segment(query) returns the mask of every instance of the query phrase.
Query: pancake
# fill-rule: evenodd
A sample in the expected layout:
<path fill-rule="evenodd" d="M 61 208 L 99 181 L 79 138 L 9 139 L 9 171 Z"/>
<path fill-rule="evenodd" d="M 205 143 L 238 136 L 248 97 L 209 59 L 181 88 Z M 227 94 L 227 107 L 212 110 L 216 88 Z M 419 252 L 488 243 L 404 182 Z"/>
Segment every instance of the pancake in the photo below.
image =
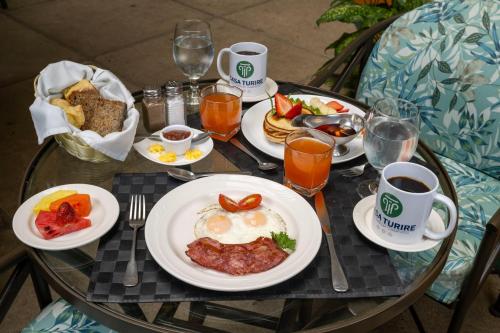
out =
<path fill-rule="evenodd" d="M 285 118 L 281 118 L 274 116 L 272 110 L 266 114 L 263 124 L 263 130 L 265 135 L 268 140 L 275 143 L 279 143 L 283 144 L 287 135 L 298 128 L 291 125 L 291 120 Z"/>

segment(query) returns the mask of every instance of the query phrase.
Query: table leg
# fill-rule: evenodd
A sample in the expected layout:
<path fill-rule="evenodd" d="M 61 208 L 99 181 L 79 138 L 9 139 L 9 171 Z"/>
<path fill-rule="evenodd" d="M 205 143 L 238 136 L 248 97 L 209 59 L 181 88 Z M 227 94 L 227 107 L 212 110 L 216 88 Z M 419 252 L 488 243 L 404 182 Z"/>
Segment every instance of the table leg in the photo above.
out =
<path fill-rule="evenodd" d="M 49 305 L 53 301 L 51 296 L 49 287 L 36 265 L 31 264 L 31 276 L 35 291 L 40 308 L 42 309 Z"/>

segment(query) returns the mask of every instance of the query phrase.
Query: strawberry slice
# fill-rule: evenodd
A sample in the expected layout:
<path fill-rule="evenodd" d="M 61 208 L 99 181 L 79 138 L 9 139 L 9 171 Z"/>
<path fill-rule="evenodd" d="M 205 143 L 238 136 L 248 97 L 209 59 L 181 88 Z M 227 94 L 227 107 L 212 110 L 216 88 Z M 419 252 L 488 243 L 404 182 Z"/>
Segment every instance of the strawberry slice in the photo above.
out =
<path fill-rule="evenodd" d="M 288 119 L 292 119 L 296 116 L 300 114 L 301 114 L 302 108 L 302 102 L 299 101 L 297 104 L 293 105 L 293 106 L 285 115 L 286 118 Z"/>
<path fill-rule="evenodd" d="M 292 109 L 293 105 L 291 101 L 285 96 L 279 93 L 275 93 L 275 104 L 276 112 L 279 117 L 285 117 L 288 112 Z"/>
<path fill-rule="evenodd" d="M 338 112 L 343 109 L 344 109 L 344 106 L 341 104 L 335 101 L 330 101 L 332 102 L 328 102 L 326 105 L 334 109 Z"/>

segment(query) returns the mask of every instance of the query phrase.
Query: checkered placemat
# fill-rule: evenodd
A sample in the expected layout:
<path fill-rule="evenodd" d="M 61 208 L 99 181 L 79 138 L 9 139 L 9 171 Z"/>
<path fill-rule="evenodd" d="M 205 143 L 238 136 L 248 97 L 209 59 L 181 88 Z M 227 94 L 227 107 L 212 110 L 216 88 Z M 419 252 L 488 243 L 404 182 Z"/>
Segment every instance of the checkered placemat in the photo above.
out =
<path fill-rule="evenodd" d="M 356 231 L 351 218 L 354 201 L 349 194 L 354 185 L 346 182 L 335 182 L 336 177 L 325 193 L 332 221 L 338 255 L 348 278 L 350 289 L 347 293 L 336 293 L 331 286 L 329 254 L 324 240 L 317 256 L 306 269 L 293 278 L 280 284 L 253 292 L 231 293 L 217 292 L 194 287 L 173 277 L 158 266 L 147 249 L 144 237 L 144 229 L 139 230 L 136 254 L 140 283 L 134 287 L 123 287 L 122 280 L 130 254 L 132 238 L 132 229 L 128 226 L 127 213 L 131 193 L 145 193 L 148 212 L 165 193 L 183 183 L 169 178 L 164 172 L 151 174 L 118 174 L 114 177 L 112 191 L 121 205 L 119 219 L 114 228 L 101 239 L 91 276 L 87 296 L 88 300 L 99 302 L 146 302 L 169 301 L 192 301 L 211 300 L 283 298 L 337 298 L 396 295 L 403 293 L 403 288 L 385 250 L 367 241 Z M 281 178 L 281 172 L 276 172 L 265 177 L 276 180 Z"/>

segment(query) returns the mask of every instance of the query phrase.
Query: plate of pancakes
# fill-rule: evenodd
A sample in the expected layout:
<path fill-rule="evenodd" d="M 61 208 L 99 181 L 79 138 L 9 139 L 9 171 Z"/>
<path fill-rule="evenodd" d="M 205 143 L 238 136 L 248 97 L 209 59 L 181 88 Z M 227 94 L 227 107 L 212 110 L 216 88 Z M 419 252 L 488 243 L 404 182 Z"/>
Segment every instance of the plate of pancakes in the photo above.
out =
<path fill-rule="evenodd" d="M 293 126 L 290 119 L 275 117 L 270 100 L 268 99 L 254 105 L 246 111 L 242 119 L 241 126 L 242 133 L 249 142 L 255 147 L 261 151 L 273 157 L 284 160 L 284 144 L 286 136 L 298 128 Z M 359 135 L 346 145 L 349 149 L 348 153 L 342 156 L 332 158 L 332 164 L 336 164 L 349 161 L 358 157 L 364 154 L 362 135 Z M 301 100 L 308 104 L 311 99 L 315 97 L 325 104 L 335 100 L 350 111 L 347 112 L 357 114 L 364 117 L 365 112 L 358 107 L 345 101 L 323 96 L 311 95 L 289 95 L 288 97 Z"/>

